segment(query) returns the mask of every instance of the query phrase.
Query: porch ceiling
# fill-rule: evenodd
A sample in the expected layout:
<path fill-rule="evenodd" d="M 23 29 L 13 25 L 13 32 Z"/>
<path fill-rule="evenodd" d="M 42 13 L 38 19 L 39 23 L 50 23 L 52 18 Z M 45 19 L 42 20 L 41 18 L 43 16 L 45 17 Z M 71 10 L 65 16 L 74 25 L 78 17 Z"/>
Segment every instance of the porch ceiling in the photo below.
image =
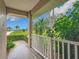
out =
<path fill-rule="evenodd" d="M 57 5 L 64 2 L 64 0 L 4 0 L 5 4 L 7 8 L 7 12 L 9 13 L 13 13 L 11 14 L 12 16 L 14 12 L 16 16 L 16 14 L 23 15 L 27 16 L 25 15 L 27 15 L 29 11 L 31 11 L 33 16 L 34 17 L 38 16 L 47 11 L 51 9 L 52 8 L 56 7 L 56 5 Z"/>
<path fill-rule="evenodd" d="M 33 10 L 31 9 L 41 0 L 4 0 L 7 7 L 8 7 L 20 10 L 25 11 Z"/>

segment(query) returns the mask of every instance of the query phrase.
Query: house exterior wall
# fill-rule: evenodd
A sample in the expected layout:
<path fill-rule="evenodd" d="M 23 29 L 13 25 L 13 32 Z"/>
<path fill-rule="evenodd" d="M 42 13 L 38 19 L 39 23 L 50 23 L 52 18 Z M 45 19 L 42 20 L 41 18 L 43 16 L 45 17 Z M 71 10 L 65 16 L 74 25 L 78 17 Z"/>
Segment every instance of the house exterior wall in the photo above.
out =
<path fill-rule="evenodd" d="M 6 10 L 5 5 L 3 0 L 0 0 L 0 59 L 6 59 L 6 31 L 5 26 L 6 14 Z"/>

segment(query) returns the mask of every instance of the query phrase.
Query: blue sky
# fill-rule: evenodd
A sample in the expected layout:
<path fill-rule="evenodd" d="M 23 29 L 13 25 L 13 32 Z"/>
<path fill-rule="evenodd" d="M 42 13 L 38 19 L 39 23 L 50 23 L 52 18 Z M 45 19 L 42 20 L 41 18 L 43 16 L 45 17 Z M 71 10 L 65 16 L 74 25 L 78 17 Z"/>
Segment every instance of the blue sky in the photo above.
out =
<path fill-rule="evenodd" d="M 8 15 L 7 22 L 7 27 L 11 27 L 11 28 L 15 29 L 15 26 L 20 26 L 21 29 L 28 29 L 28 19 L 26 18 L 20 18 L 16 17 L 16 18 L 9 16 Z"/>
<path fill-rule="evenodd" d="M 7 18 L 7 27 L 11 27 L 11 28 L 15 29 L 15 26 L 20 26 L 20 29 L 28 29 L 29 23 L 29 19 L 27 18 L 22 18 L 9 16 Z M 33 18 L 33 23 L 37 21 L 36 20 L 43 18 L 47 18 L 48 16 L 48 12 L 44 14 L 34 19 Z"/>

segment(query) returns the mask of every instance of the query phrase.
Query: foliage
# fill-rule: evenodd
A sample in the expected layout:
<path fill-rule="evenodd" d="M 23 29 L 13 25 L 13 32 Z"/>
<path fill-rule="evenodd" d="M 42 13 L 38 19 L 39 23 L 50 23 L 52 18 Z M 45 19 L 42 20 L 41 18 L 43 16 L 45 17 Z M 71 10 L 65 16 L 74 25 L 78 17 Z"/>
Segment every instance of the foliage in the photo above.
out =
<path fill-rule="evenodd" d="M 46 30 L 47 28 L 48 19 L 41 18 L 43 19 L 39 19 L 36 23 L 35 22 L 33 28 L 36 34 L 42 35 Z"/>
<path fill-rule="evenodd" d="M 53 37 L 53 30 L 49 28 L 43 33 L 44 36 Z"/>
<path fill-rule="evenodd" d="M 21 27 L 17 25 L 16 27 L 15 25 L 16 30 L 19 30 L 20 28 Z"/>
<path fill-rule="evenodd" d="M 27 30 L 23 29 L 21 30 L 24 32 Z"/>
<path fill-rule="evenodd" d="M 54 30 L 53 33 L 54 37 L 59 37 L 64 39 L 71 40 L 69 39 L 74 40 L 74 38 L 77 42 L 79 38 L 79 1 L 77 1 L 73 6 L 73 8 L 68 10 L 65 15 L 62 15 L 58 18 L 57 19 L 54 26 Z"/>
<path fill-rule="evenodd" d="M 8 31 L 12 30 L 12 28 L 11 27 L 7 27 Z"/>
<path fill-rule="evenodd" d="M 15 31 L 9 35 L 26 35 L 27 37 L 28 33 L 27 31 L 24 32 L 21 30 L 17 31 Z"/>
<path fill-rule="evenodd" d="M 12 33 L 10 33 L 12 34 L 8 36 L 8 39 L 11 39 L 12 41 L 23 40 L 27 42 L 28 40 L 27 35 L 27 31 L 23 32 L 25 31 L 16 31 Z"/>
<path fill-rule="evenodd" d="M 7 42 L 7 49 L 10 49 L 14 47 L 15 46 L 12 40 L 13 39 L 8 39 Z"/>

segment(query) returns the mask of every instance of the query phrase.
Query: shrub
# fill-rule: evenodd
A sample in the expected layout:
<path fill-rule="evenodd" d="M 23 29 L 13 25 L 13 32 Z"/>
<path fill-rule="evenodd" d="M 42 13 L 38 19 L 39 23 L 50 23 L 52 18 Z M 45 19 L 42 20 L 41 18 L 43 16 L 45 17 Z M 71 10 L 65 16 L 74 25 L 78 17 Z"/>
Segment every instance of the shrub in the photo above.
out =
<path fill-rule="evenodd" d="M 8 39 L 11 39 L 12 41 L 23 40 L 27 42 L 28 40 L 26 36 L 24 35 L 12 35 L 8 36 Z"/>
<path fill-rule="evenodd" d="M 14 47 L 15 46 L 12 40 L 13 39 L 8 39 L 7 42 L 7 49 L 10 49 Z"/>

